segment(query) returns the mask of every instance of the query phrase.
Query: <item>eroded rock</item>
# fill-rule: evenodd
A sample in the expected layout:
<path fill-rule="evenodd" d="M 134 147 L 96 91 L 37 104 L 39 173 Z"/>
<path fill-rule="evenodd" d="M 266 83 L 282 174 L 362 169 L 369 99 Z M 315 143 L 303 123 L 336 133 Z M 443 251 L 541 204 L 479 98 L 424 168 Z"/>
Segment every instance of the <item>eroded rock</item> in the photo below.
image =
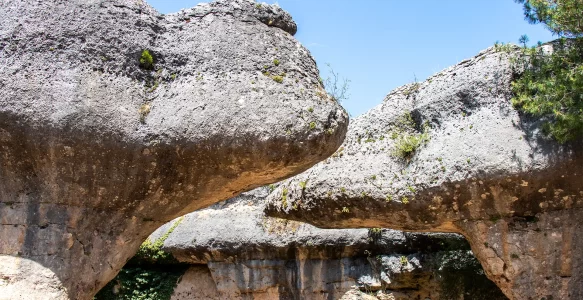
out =
<path fill-rule="evenodd" d="M 284 183 L 269 196 L 268 215 L 308 222 L 324 228 L 384 227 L 410 231 L 441 232 L 456 232 L 466 236 L 489 277 L 512 299 L 583 299 L 581 269 L 582 259 L 575 249 L 579 249 L 581 218 L 577 217 L 583 205 L 583 160 L 580 141 L 563 146 L 541 134 L 540 121 L 523 115 L 511 106 L 511 81 L 514 75 L 509 58 L 515 53 L 491 48 L 435 75 L 423 82 L 406 85 L 390 93 L 380 105 L 352 121 L 345 142 L 332 157 Z"/>
<path fill-rule="evenodd" d="M 277 7 L 244 0 L 218 1 L 170 15 L 160 15 L 142 1 L 125 0 L 105 1 L 59 1 L 7 0 L 0 4 L 0 237 L 1 271 L 0 298 L 33 299 L 40 295 L 50 295 L 54 299 L 88 299 L 113 277 L 150 233 L 169 220 L 258 186 L 279 180 L 302 171 L 333 153 L 344 138 L 348 121 L 346 112 L 327 96 L 319 82 L 318 70 L 312 56 L 292 37 L 297 27 L 288 14 Z M 12 287 L 34 286 L 39 293 Z M 39 274 L 38 282 L 29 274 Z"/>
<path fill-rule="evenodd" d="M 399 295 L 400 299 L 458 299 L 462 297 L 477 299 L 505 299 L 499 289 L 485 277 L 479 264 L 472 254 L 466 241 L 461 236 L 454 234 L 415 234 L 383 229 L 320 229 L 304 223 L 266 217 L 263 212 L 269 188 L 265 187 L 244 193 L 240 196 L 187 215 L 163 226 L 149 237 L 152 242 L 167 235 L 163 249 L 171 253 L 181 262 L 191 266 L 179 281 L 172 299 L 292 299 L 338 299 L 362 292 L 378 294 L 378 299 L 391 295 Z M 165 269 L 163 261 L 158 269 Z"/>

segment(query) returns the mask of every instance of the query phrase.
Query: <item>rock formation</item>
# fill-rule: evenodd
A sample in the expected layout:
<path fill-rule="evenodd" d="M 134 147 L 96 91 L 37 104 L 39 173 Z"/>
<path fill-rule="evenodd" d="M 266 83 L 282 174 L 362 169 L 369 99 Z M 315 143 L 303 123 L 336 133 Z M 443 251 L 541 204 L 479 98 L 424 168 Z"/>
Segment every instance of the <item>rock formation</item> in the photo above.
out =
<path fill-rule="evenodd" d="M 175 256 L 180 262 L 189 265 L 169 299 L 357 299 L 366 295 L 375 295 L 375 299 L 506 299 L 497 287 L 486 278 L 463 237 L 455 234 L 416 234 L 382 229 L 319 229 L 310 225 L 294 221 L 265 217 L 263 211 L 269 188 L 264 186 L 240 196 L 187 215 L 160 228 L 149 237 L 150 242 L 164 239 L 162 248 Z M 135 293 L 133 278 L 117 278 L 99 294 L 97 300 L 118 292 L 117 297 Z M 150 269 L 175 271 L 171 263 L 155 262 Z M 135 268 L 148 269 L 148 266 L 134 264 L 123 268 L 128 270 Z"/>
<path fill-rule="evenodd" d="M 319 74 L 313 58 L 293 37 L 297 27 L 289 15 L 276 6 L 262 5 L 246 0 L 218 1 L 166 16 L 157 13 L 141 0 L 79 0 L 69 1 L 5 0 L 0 6 L 0 299 L 89 299 L 116 274 L 150 233 L 173 218 L 232 197 L 244 191 L 297 174 L 333 153 L 344 139 L 348 120 L 346 112 L 327 96 L 318 80 Z"/>
<path fill-rule="evenodd" d="M 583 261 L 580 250 L 583 246 L 581 210 L 583 206 L 583 160 L 580 141 L 563 146 L 547 138 L 541 132 L 541 121 L 524 116 L 511 105 L 511 81 L 515 75 L 509 59 L 515 52 L 490 48 L 473 57 L 441 72 L 422 82 L 409 84 L 392 91 L 379 106 L 352 121 L 345 142 L 333 156 L 309 170 L 285 182 L 269 196 L 268 215 L 308 222 L 324 228 L 347 228 L 380 227 L 410 231 L 462 233 L 469 241 L 473 251 L 490 279 L 494 281 L 510 299 L 583 299 Z"/>

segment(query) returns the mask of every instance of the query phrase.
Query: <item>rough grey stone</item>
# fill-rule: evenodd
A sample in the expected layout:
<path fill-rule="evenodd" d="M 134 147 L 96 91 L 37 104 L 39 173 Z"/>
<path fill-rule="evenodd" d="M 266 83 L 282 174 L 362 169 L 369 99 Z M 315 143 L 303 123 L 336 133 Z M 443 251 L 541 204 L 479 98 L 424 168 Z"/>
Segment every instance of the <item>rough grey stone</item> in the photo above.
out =
<path fill-rule="evenodd" d="M 200 273 L 200 264 L 206 264 L 214 285 L 208 292 L 218 291 L 217 299 L 338 299 L 354 288 L 364 291 L 381 291 L 401 294 L 404 300 L 428 297 L 435 299 L 454 299 L 464 295 L 473 299 L 506 299 L 492 282 L 486 279 L 481 268 L 469 250 L 469 246 L 461 236 L 454 234 L 416 234 L 384 229 L 320 229 L 304 223 L 266 217 L 263 213 L 265 198 L 271 188 L 263 187 L 210 207 L 184 216 L 172 232 L 168 231 L 177 221 L 172 221 L 158 229 L 149 238 L 152 242 L 167 235 L 163 248 L 183 263 L 194 264 L 185 276 L 189 278 Z M 176 291 L 194 290 L 198 279 L 180 281 Z"/>
<path fill-rule="evenodd" d="M 576 216 L 583 205 L 583 153 L 580 140 L 567 145 L 561 145 L 545 137 L 541 131 L 540 120 L 523 115 L 511 105 L 511 81 L 516 75 L 509 60 L 517 51 L 500 51 L 490 48 L 419 83 L 408 84 L 389 93 L 383 103 L 351 122 L 345 142 L 333 156 L 309 170 L 285 182 L 269 196 L 268 215 L 308 222 L 326 228 L 384 227 L 412 231 L 457 232 L 466 236 L 489 277 L 512 299 L 576 299 L 583 298 L 581 267 L 582 257 L 574 250 L 579 248 L 581 219 Z M 424 132 L 426 138 L 411 156 L 400 157 L 394 152 L 406 136 L 422 137 Z"/>
<path fill-rule="evenodd" d="M 293 38 L 296 26 L 287 13 L 277 7 L 246 0 L 220 0 L 167 16 L 160 15 L 141 0 L 82 0 L 65 1 L 7 0 L 0 3 L 0 250 L 3 264 L 11 264 L 19 269 L 9 274 L 1 273 L 0 295 L 7 295 L 11 286 L 34 285 L 28 274 L 50 270 L 52 282 L 34 288 L 59 298 L 88 299 L 115 275 L 148 235 L 162 224 L 178 216 L 232 197 L 244 191 L 297 174 L 333 153 L 344 138 L 348 121 L 347 113 L 326 95 L 318 81 L 318 70 L 310 53 Z M 145 48 L 154 55 L 154 66 L 139 61 Z M 35 299 L 32 295 L 8 295 L 14 299 Z"/>

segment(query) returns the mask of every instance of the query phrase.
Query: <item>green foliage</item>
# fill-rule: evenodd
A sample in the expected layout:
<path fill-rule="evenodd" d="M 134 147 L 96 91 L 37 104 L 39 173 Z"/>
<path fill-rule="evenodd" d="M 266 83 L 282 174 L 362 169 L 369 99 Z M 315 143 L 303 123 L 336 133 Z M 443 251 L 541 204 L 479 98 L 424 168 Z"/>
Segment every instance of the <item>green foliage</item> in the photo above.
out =
<path fill-rule="evenodd" d="M 307 180 L 305 181 L 301 181 L 300 180 L 299 185 L 302 190 L 306 190 L 305 189 L 307 185 Z"/>
<path fill-rule="evenodd" d="M 153 242 L 149 238 L 143 242 L 135 256 L 132 258 L 132 262 L 140 264 L 146 263 L 157 264 L 169 264 L 177 262 L 175 258 L 169 253 L 163 250 L 162 247 L 165 241 L 169 236 L 175 229 L 183 220 L 184 216 L 176 221 L 165 234 Z"/>
<path fill-rule="evenodd" d="M 415 123 L 410 112 L 406 112 L 396 120 L 391 133 L 391 139 L 396 140 L 394 147 L 391 154 L 396 157 L 407 159 L 409 159 L 420 146 L 429 140 L 428 130 L 430 126 L 426 123 L 424 126 L 424 130 L 422 133 L 418 133 L 415 129 Z"/>
<path fill-rule="evenodd" d="M 560 36 L 573 37 L 579 37 L 583 36 L 583 5 L 583 1 L 579 0 L 514 0 L 518 3 L 523 3 L 525 19 L 532 24 L 542 23 L 552 32 Z"/>
<path fill-rule="evenodd" d="M 487 300 L 500 300 L 507 299 L 496 285 L 485 276 L 483 268 L 470 250 L 454 249 L 447 251 L 440 251 L 435 254 L 436 257 L 430 263 L 431 268 L 435 270 L 438 275 L 436 278 L 440 286 L 440 295 L 441 299 L 460 299 Z M 466 296 L 471 294 L 471 297 Z"/>
<path fill-rule="evenodd" d="M 526 46 L 529 41 L 529 39 L 527 35 L 524 35 L 520 36 L 519 40 L 518 40 L 520 44 L 522 44 L 525 49 L 526 47 Z"/>
<path fill-rule="evenodd" d="M 279 66 L 280 62 L 278 59 L 274 59 L 273 62 L 273 63 L 275 66 Z"/>
<path fill-rule="evenodd" d="M 274 81 L 278 83 L 282 83 L 283 81 L 283 76 L 277 75 L 275 75 L 271 77 Z"/>
<path fill-rule="evenodd" d="M 423 144 L 427 142 L 429 138 L 427 133 L 423 133 L 419 134 L 405 134 L 398 139 L 395 145 L 395 147 L 392 153 L 395 156 L 401 158 L 410 158 L 419 147 Z"/>
<path fill-rule="evenodd" d="M 546 133 L 562 143 L 575 139 L 583 134 L 583 38 L 569 40 L 561 39 L 553 44 L 553 53 L 547 53 L 540 47 L 524 49 L 523 54 L 516 62 L 517 67 L 523 68 L 523 72 L 519 78 L 512 83 L 512 88 L 514 95 L 512 102 L 514 106 L 533 116 L 541 117 L 544 122 L 543 128 Z"/>
<path fill-rule="evenodd" d="M 377 242 L 381 239 L 382 235 L 382 229 L 380 228 L 369 228 L 368 231 L 368 240 L 372 242 Z"/>
<path fill-rule="evenodd" d="M 166 267 L 162 269 L 154 268 L 135 267 L 122 269 L 115 279 L 106 285 L 94 298 L 94 300 L 166 300 L 170 298 L 176 286 L 178 280 L 184 273 L 187 267 L 186 266 Z"/>
<path fill-rule="evenodd" d="M 310 130 L 312 130 L 316 128 L 316 123 L 314 122 L 310 122 L 309 126 Z"/>
<path fill-rule="evenodd" d="M 139 60 L 140 64 L 140 68 L 141 67 L 147 70 L 153 70 L 155 61 L 154 62 L 154 57 L 150 51 L 146 49 L 144 49 L 141 54 L 141 56 Z"/>
<path fill-rule="evenodd" d="M 171 226 L 165 234 L 153 242 L 148 239 L 142 244 L 136 254 L 112 281 L 107 284 L 93 299 L 98 300 L 166 300 L 170 298 L 176 286 L 178 280 L 188 267 L 184 265 L 180 265 L 172 255 L 162 250 L 163 243 L 182 221 L 184 217 L 181 217 Z"/>
<path fill-rule="evenodd" d="M 515 106 L 536 117 L 540 117 L 544 122 L 543 128 L 546 133 L 561 143 L 573 140 L 583 135 L 583 21 L 583 1 L 579 0 L 514 0 L 523 4 L 526 20 L 533 24 L 542 23 L 554 34 L 564 37 L 572 37 L 573 39 L 562 38 L 552 44 L 552 51 L 545 51 L 543 47 L 525 48 L 515 63 L 515 67 L 522 72 L 521 76 L 513 82 L 512 88 L 515 95 L 512 101 Z"/>
<path fill-rule="evenodd" d="M 344 207 L 342 209 L 343 214 L 344 213 L 349 213 L 350 210 L 348 209 L 350 208 Z"/>
<path fill-rule="evenodd" d="M 409 202 L 409 198 L 405 196 L 401 198 L 401 202 L 404 204 L 408 204 Z"/>
<path fill-rule="evenodd" d="M 408 264 L 408 260 L 406 256 L 401 256 L 400 258 L 400 262 L 402 266 L 406 266 Z"/>

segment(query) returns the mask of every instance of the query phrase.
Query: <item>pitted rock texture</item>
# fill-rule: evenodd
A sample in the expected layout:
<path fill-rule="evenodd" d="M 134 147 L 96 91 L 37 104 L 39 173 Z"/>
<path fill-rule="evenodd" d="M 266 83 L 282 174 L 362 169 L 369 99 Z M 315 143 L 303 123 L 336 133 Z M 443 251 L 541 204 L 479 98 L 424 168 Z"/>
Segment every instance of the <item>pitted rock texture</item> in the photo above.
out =
<path fill-rule="evenodd" d="M 352 290 L 400 295 L 402 299 L 459 299 L 464 297 L 474 299 L 506 299 L 497 287 L 483 275 L 483 271 L 462 236 L 451 234 L 416 234 L 384 229 L 320 229 L 304 223 L 266 217 L 263 212 L 269 188 L 265 187 L 245 193 L 237 197 L 185 216 L 164 242 L 163 249 L 171 253 L 181 262 L 193 265 L 178 283 L 173 299 L 207 298 L 212 299 L 339 299 Z M 175 222 L 170 222 L 160 228 L 149 237 L 152 242 L 167 234 Z"/>
<path fill-rule="evenodd" d="M 318 69 L 308 51 L 292 37 L 297 27 L 289 15 L 278 7 L 242 0 L 220 0 L 171 15 L 160 15 L 142 1 L 126 0 L 59 1 L 7 0 L 0 4 L 0 251 L 2 259 L 0 295 L 12 299 L 34 299 L 38 295 L 50 295 L 54 299 L 88 299 L 113 277 L 152 231 L 173 218 L 232 197 L 244 191 L 297 174 L 332 154 L 344 139 L 348 121 L 347 113 L 327 96 L 319 82 Z M 149 64 L 144 49 L 153 54 L 153 64 Z M 34 279 L 29 274 L 38 274 L 43 280 Z M 31 288 L 15 290 L 14 286 Z"/>
<path fill-rule="evenodd" d="M 420 83 L 409 84 L 391 92 L 380 105 L 352 121 L 345 142 L 333 156 L 309 170 L 283 183 L 269 196 L 268 215 L 308 222 L 324 228 L 381 227 L 412 231 L 461 233 L 468 238 L 473 250 L 489 277 L 512 299 L 582 299 L 583 295 L 581 270 L 583 260 L 579 253 L 581 218 L 577 217 L 583 205 L 583 155 L 581 140 L 564 146 L 544 137 L 541 131 L 540 121 L 521 114 L 511 104 L 511 81 L 515 75 L 509 59 L 517 52 L 502 52 L 490 48 L 471 58 L 441 72 Z M 406 137 L 413 137 L 423 141 L 411 155 L 399 156 L 396 150 Z"/>

